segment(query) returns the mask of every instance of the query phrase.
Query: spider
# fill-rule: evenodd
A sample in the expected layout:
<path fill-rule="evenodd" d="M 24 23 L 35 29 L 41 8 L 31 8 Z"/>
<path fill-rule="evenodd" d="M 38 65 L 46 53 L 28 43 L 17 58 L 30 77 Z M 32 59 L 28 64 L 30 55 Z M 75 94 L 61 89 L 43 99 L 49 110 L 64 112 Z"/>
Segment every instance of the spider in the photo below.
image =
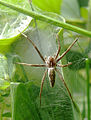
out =
<path fill-rule="evenodd" d="M 58 36 L 57 34 L 58 45 L 58 49 L 56 55 L 52 56 L 49 56 L 44 58 L 41 53 L 37 47 L 30 38 L 23 33 L 21 33 L 28 41 L 29 39 L 29 41 L 33 46 L 37 52 L 44 63 L 45 64 L 33 64 L 21 63 L 17 62 L 16 64 L 19 64 L 27 66 L 36 67 L 46 67 L 46 69 L 42 78 L 40 92 L 39 97 L 40 95 L 40 106 L 41 104 L 41 95 L 43 88 L 44 81 L 47 73 L 48 73 L 49 83 L 50 81 L 50 86 L 53 87 L 55 83 L 55 72 L 57 72 L 60 79 L 64 84 L 72 101 L 74 103 L 72 96 L 66 84 L 62 75 L 57 68 L 58 67 L 66 67 L 72 64 L 71 62 L 67 64 L 63 65 L 62 64 L 58 64 L 59 61 L 69 52 L 73 45 L 77 42 L 78 38 L 76 38 L 73 42 L 67 49 L 64 53 L 61 53 L 63 54 L 59 57 L 58 57 L 60 52 L 61 46 L 60 45 L 60 41 Z"/>

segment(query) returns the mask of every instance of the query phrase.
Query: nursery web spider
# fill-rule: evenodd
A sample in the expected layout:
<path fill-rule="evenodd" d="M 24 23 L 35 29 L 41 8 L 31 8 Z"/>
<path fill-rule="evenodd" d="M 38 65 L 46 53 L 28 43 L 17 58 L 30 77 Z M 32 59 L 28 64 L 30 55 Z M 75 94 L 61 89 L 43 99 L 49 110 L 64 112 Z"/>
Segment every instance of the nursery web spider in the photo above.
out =
<path fill-rule="evenodd" d="M 43 87 L 44 81 L 47 73 L 48 71 L 49 82 L 50 80 L 50 86 L 53 87 L 55 82 L 55 70 L 57 72 L 60 79 L 61 79 L 65 86 L 71 99 L 72 99 L 72 103 L 73 101 L 73 99 L 69 90 L 66 84 L 62 75 L 58 69 L 55 67 L 66 67 L 72 64 L 73 63 L 64 64 L 66 65 L 58 64 L 58 63 L 66 54 L 67 53 L 69 52 L 72 47 L 77 41 L 79 39 L 76 38 L 73 42 L 64 53 L 61 53 L 63 54 L 59 57 L 58 58 L 60 51 L 61 47 L 60 46 L 60 41 L 58 36 L 57 34 L 58 46 L 58 50 L 56 54 L 57 55 L 51 56 L 46 57 L 48 58 L 44 58 L 37 47 L 29 37 L 28 39 L 28 35 L 27 37 L 24 33 L 21 33 L 25 38 L 29 40 L 30 43 L 31 41 L 31 43 L 36 50 L 40 57 L 44 63 L 45 64 L 34 64 L 20 63 L 15 63 L 17 64 L 26 65 L 24 66 L 39 67 L 46 67 L 47 68 L 44 73 L 41 83 L 40 94 L 40 106 L 41 104 L 41 95 Z"/>

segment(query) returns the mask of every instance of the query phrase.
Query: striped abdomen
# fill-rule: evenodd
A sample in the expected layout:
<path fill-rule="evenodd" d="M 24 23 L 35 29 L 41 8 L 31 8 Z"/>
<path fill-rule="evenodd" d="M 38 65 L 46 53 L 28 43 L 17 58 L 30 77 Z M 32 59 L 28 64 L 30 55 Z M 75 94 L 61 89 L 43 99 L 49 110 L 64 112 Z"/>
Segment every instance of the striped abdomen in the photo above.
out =
<path fill-rule="evenodd" d="M 50 85 L 52 88 L 54 86 L 55 80 L 55 72 L 54 68 L 48 68 L 48 74 Z"/>

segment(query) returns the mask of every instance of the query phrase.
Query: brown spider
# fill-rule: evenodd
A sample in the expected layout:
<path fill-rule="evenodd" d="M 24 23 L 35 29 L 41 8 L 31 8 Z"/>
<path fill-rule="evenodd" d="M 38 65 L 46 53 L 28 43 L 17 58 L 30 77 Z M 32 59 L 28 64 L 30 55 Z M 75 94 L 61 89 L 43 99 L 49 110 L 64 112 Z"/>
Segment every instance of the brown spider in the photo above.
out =
<path fill-rule="evenodd" d="M 57 63 L 66 55 L 66 53 L 70 52 L 69 51 L 72 47 L 77 41 L 79 39 L 75 39 L 73 42 L 63 54 L 58 58 L 58 56 L 60 52 L 61 46 L 60 48 L 60 43 L 58 35 L 57 34 L 58 46 L 58 50 L 55 56 L 49 56 L 46 58 L 44 58 L 37 47 L 30 38 L 28 38 L 25 34 L 21 33 L 24 37 L 30 41 L 33 46 L 34 47 L 41 58 L 43 60 L 44 64 L 33 64 L 21 63 L 17 63 L 15 64 L 27 65 L 25 66 L 40 67 L 46 67 L 47 68 L 44 73 L 41 84 L 40 93 L 40 106 L 41 104 L 41 95 L 43 87 L 44 81 L 47 73 L 48 71 L 49 82 L 50 80 L 50 86 L 53 87 L 55 82 L 55 70 L 58 74 L 60 79 L 61 79 L 65 86 L 68 92 L 70 97 L 72 100 L 72 102 L 74 102 L 70 92 L 66 84 L 62 75 L 56 67 L 66 67 L 72 64 L 73 63 L 70 63 L 63 65 Z"/>

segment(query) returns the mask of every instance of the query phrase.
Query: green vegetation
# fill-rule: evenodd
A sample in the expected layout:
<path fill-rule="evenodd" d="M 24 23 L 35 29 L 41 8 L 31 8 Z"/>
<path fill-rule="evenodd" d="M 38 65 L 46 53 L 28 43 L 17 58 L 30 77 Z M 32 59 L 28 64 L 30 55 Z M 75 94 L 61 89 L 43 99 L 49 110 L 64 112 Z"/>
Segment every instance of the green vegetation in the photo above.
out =
<path fill-rule="evenodd" d="M 33 0 L 29 2 L 28 0 L 0 0 L 0 120 L 48 120 L 83 120 L 86 118 L 90 120 L 91 114 L 90 112 L 91 108 L 91 96 L 90 98 L 91 80 L 90 72 L 91 66 L 91 11 L 90 13 L 91 7 L 91 0 L 83 0 L 69 0 L 71 1 L 65 0 Z M 25 39 L 19 32 L 24 32 L 36 45 L 44 57 L 47 56 L 53 55 L 57 52 L 58 46 L 56 36 L 58 34 L 60 38 L 60 42 L 61 48 L 60 54 L 62 54 L 74 40 L 77 36 L 79 39 L 78 41 L 61 61 L 60 64 L 66 64 L 71 61 L 73 63 L 68 67 L 61 69 L 60 70 L 69 89 L 75 102 L 72 102 L 68 93 L 63 83 L 59 78 L 57 74 L 56 75 L 55 86 L 51 89 L 47 75 L 44 84 L 41 99 L 41 107 L 40 102 L 39 94 L 40 90 L 41 82 L 45 69 L 46 68 L 37 68 L 26 66 L 16 64 L 16 62 L 20 62 L 34 64 L 42 64 L 42 61 L 30 42 Z"/>

